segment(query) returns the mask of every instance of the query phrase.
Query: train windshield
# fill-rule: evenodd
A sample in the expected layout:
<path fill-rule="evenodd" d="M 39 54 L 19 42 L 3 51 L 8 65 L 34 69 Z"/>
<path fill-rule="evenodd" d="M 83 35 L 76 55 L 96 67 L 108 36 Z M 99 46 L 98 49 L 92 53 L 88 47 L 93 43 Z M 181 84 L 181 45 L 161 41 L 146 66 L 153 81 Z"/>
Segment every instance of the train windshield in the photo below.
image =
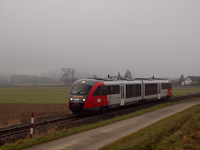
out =
<path fill-rule="evenodd" d="M 88 95 L 92 87 L 92 86 L 80 84 L 76 84 L 75 86 L 74 84 L 71 90 L 71 94 L 77 94 L 84 95 Z"/>

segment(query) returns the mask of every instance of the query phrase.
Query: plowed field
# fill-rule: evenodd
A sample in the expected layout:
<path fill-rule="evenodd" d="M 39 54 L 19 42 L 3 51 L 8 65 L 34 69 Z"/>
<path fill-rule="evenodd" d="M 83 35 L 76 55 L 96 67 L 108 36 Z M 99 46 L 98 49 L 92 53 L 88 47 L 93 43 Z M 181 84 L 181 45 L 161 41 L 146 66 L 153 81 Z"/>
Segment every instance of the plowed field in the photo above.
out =
<path fill-rule="evenodd" d="M 35 121 L 36 121 L 48 118 L 53 118 L 59 116 L 63 116 L 71 113 L 67 107 L 67 104 L 17 104 L 13 103 L 9 104 L 10 103 L 5 104 L 1 103 L 0 106 L 0 128 L 14 125 L 24 123 L 30 123 L 31 117 L 31 113 L 34 112 L 35 117 Z"/>

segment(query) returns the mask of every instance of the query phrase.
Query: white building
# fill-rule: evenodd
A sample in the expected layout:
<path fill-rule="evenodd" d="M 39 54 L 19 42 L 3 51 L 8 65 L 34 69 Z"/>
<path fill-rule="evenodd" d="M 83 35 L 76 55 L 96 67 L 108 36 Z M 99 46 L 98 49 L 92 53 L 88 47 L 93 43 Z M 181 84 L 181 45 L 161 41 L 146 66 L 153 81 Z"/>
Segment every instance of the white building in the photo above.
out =
<path fill-rule="evenodd" d="M 183 81 L 185 82 L 181 84 L 183 85 L 193 85 L 198 83 L 200 77 L 196 76 L 189 76 Z"/>

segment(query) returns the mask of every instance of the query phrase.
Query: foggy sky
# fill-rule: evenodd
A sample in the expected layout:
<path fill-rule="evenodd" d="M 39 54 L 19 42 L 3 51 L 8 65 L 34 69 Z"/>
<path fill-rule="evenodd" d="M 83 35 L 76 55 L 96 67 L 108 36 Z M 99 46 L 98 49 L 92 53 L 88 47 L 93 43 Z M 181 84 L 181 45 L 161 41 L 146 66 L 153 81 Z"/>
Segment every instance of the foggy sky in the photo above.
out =
<path fill-rule="evenodd" d="M 200 71 L 199 67 L 200 61 L 200 0 L 16 0 L 0 0 L 0 74 L 5 73 L 13 73 L 36 74 L 44 73 L 49 71 L 58 70 L 60 71 L 62 67 L 73 67 L 78 71 L 88 72 L 92 74 L 94 73 L 99 76 L 103 76 L 108 74 L 115 75 L 120 71 L 122 75 L 129 68 L 134 77 L 148 77 L 154 75 L 158 77 L 180 77 L 181 74 L 188 75 L 200 75 Z"/>

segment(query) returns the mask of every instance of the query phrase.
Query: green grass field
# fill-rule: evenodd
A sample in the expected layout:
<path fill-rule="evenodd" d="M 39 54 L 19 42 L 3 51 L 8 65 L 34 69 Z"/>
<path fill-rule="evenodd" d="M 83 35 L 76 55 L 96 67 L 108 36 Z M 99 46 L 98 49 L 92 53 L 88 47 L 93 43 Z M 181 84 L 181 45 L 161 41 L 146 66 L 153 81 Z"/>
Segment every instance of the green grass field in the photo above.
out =
<path fill-rule="evenodd" d="M 173 86 L 172 93 L 173 96 L 179 96 L 188 95 L 200 93 L 200 86 Z"/>
<path fill-rule="evenodd" d="M 41 86 L 22 86 L 20 87 L 4 88 L 0 88 L 0 103 L 65 103 L 67 102 L 67 98 L 69 93 L 70 87 L 63 87 L 59 86 L 55 87 Z M 174 86 L 173 89 L 173 96 L 187 95 L 192 94 L 199 93 L 200 91 L 200 87 L 188 86 L 182 86 L 184 87 L 178 86 Z"/>
<path fill-rule="evenodd" d="M 24 86 L 22 87 L 4 88 L 0 88 L 0 103 L 65 103 L 68 101 L 67 99 L 69 92 L 70 88 L 68 87 L 52 87 L 28 86 Z"/>

